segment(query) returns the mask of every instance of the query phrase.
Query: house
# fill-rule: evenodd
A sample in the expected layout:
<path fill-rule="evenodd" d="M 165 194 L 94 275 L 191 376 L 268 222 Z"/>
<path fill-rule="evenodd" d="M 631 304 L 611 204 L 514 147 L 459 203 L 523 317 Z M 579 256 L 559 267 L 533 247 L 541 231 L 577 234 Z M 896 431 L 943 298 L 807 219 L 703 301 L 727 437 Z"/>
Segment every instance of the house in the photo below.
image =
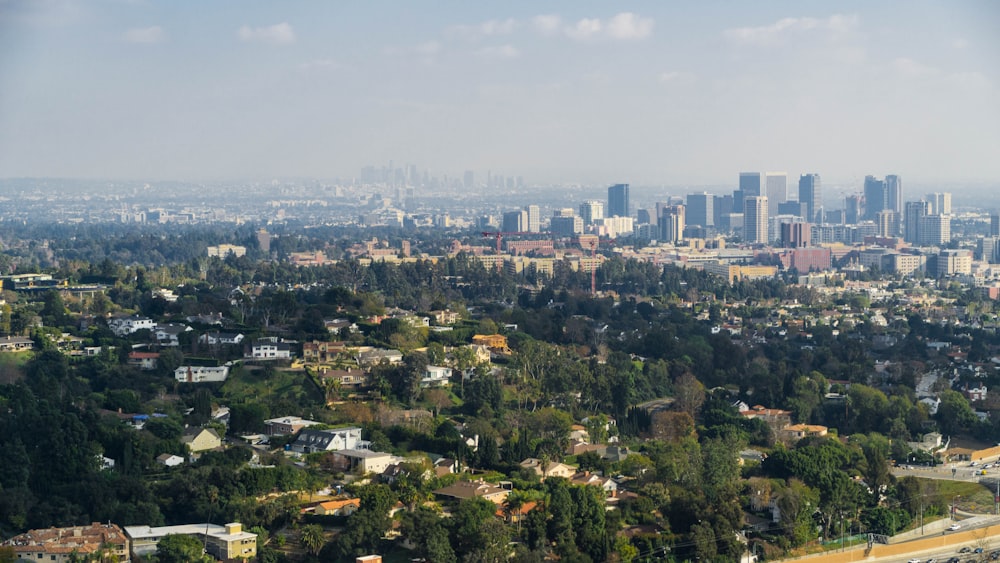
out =
<path fill-rule="evenodd" d="M 347 319 L 334 319 L 332 320 L 324 320 L 324 325 L 329 332 L 333 334 L 339 334 L 343 328 L 352 333 L 357 333 L 360 329 L 356 324 Z"/>
<path fill-rule="evenodd" d="M 424 374 L 419 383 L 420 387 L 424 388 L 445 386 L 450 384 L 450 380 L 452 369 L 448 367 L 428 365 L 425 370 Z"/>
<path fill-rule="evenodd" d="M 303 429 L 321 423 L 314 421 L 308 420 L 295 416 L 288 416 L 269 419 L 264 421 L 265 427 L 265 433 L 269 436 L 276 436 L 291 435 Z"/>
<path fill-rule="evenodd" d="M 165 324 L 159 324 L 155 326 L 153 333 L 155 339 L 160 346 L 171 347 L 180 346 L 179 337 L 182 333 L 194 330 L 186 325 L 175 323 L 167 323 Z"/>
<path fill-rule="evenodd" d="M 451 499 L 464 500 L 474 498 L 482 498 L 501 505 L 506 499 L 510 491 L 484 481 L 479 480 L 477 481 L 459 481 L 446 487 L 433 491 L 435 495 Z"/>
<path fill-rule="evenodd" d="M 341 388 L 352 389 L 356 389 L 366 387 L 370 384 L 371 374 L 361 369 L 349 367 L 347 370 L 337 369 L 321 369 L 319 375 L 320 379 L 325 383 L 330 380 L 335 381 Z"/>
<path fill-rule="evenodd" d="M 34 343 L 30 338 L 17 336 L 7 336 L 0 338 L 0 352 L 14 352 L 33 349 Z"/>
<path fill-rule="evenodd" d="M 334 361 L 340 353 L 346 350 L 346 343 L 342 341 L 335 341 L 323 342 L 315 341 L 303 343 L 303 350 L 302 357 L 305 362 L 310 363 L 325 363 Z"/>
<path fill-rule="evenodd" d="M 357 472 L 361 474 L 382 474 L 389 466 L 406 461 L 402 458 L 385 452 L 378 452 L 365 449 L 342 449 L 334 452 L 333 464 L 346 472 Z"/>
<path fill-rule="evenodd" d="M 298 453 L 306 454 L 325 451 L 336 451 L 348 449 L 358 449 L 367 447 L 367 442 L 361 441 L 361 427 L 346 427 L 345 428 L 318 430 L 306 428 L 301 430 L 296 439 L 291 445 L 291 450 Z"/>
<path fill-rule="evenodd" d="M 211 367 L 207 366 L 182 366 L 175 369 L 174 375 L 176 381 L 186 383 L 200 383 L 223 382 L 227 379 L 229 371 L 229 366 L 223 366 Z"/>
<path fill-rule="evenodd" d="M 401 352 L 397 350 L 391 350 L 375 348 L 359 352 L 357 359 L 358 363 L 363 367 L 375 365 L 380 363 L 384 360 L 391 364 L 397 364 L 402 362 L 403 356 Z"/>
<path fill-rule="evenodd" d="M 791 425 L 791 420 L 792 412 L 787 410 L 766 408 L 761 405 L 754 405 L 751 409 L 739 412 L 742 416 L 748 419 L 761 418 L 771 428 L 775 435 L 779 435 L 784 428 Z"/>
<path fill-rule="evenodd" d="M 108 321 L 108 326 L 117 337 L 124 337 L 134 333 L 140 330 L 148 330 L 152 331 L 156 326 L 153 320 L 147 317 L 134 315 L 123 317 L 114 317 Z"/>
<path fill-rule="evenodd" d="M 589 471 L 585 471 L 576 473 L 570 477 L 570 482 L 575 485 L 597 486 L 602 488 L 606 495 L 612 497 L 616 496 L 618 485 L 616 481 L 608 477 L 598 475 Z"/>
<path fill-rule="evenodd" d="M 785 427 L 781 432 L 780 437 L 787 442 L 793 443 L 806 437 L 815 436 L 826 436 L 828 432 L 828 428 L 820 425 L 796 424 Z"/>
<path fill-rule="evenodd" d="M 160 354 L 155 352 L 140 352 L 134 351 L 129 353 L 127 363 L 130 366 L 143 370 L 152 370 L 156 369 Z"/>
<path fill-rule="evenodd" d="M 968 385 L 963 391 L 963 393 L 970 402 L 986 400 L 987 394 L 987 386 L 981 383 L 978 387 L 968 388 Z"/>
<path fill-rule="evenodd" d="M 452 325 L 458 322 L 461 317 L 459 313 L 448 310 L 436 310 L 429 313 L 431 317 L 437 325 Z"/>
<path fill-rule="evenodd" d="M 235 560 L 248 560 L 254 558 L 257 552 L 257 534 L 243 531 L 241 523 L 229 523 L 224 526 L 207 523 L 157 527 L 143 526 L 127 526 L 125 532 L 131 541 L 133 557 L 142 558 L 155 554 L 159 540 L 169 535 L 184 535 L 193 537 L 203 544 L 206 552 L 213 557 L 224 561 Z"/>
<path fill-rule="evenodd" d="M 179 456 L 167 453 L 164 453 L 157 456 L 156 461 L 160 464 L 169 467 L 174 467 L 183 464 L 185 460 Z"/>
<path fill-rule="evenodd" d="M 457 460 L 450 458 L 440 458 L 433 462 L 434 474 L 439 477 L 448 474 L 458 473 L 460 470 L 460 466 Z"/>
<path fill-rule="evenodd" d="M 223 317 L 222 313 L 210 313 L 208 314 L 203 314 L 185 317 L 185 321 L 190 324 L 213 325 L 222 325 Z"/>
<path fill-rule="evenodd" d="M 511 508 L 510 505 L 505 503 L 502 507 L 497 507 L 496 516 L 503 519 L 507 524 L 513 524 L 522 521 L 529 513 L 537 508 L 539 503 L 536 501 L 528 501 L 515 508 Z"/>
<path fill-rule="evenodd" d="M 211 332 L 200 335 L 198 341 L 203 344 L 211 346 L 234 345 L 241 345 L 245 337 L 240 333 Z"/>
<path fill-rule="evenodd" d="M 31 530 L 23 534 L 15 536 L 2 543 L 16 553 L 17 560 L 26 560 L 65 563 L 95 556 L 104 551 L 108 557 L 99 560 L 125 562 L 130 561 L 130 540 L 123 530 L 117 525 L 109 523 L 93 523 L 86 526 L 77 526 L 65 528 L 52 528 Z"/>
<path fill-rule="evenodd" d="M 214 449 L 222 447 L 222 439 L 214 429 L 208 428 L 188 428 L 184 433 L 180 439 L 181 443 L 188 447 L 189 451 L 195 453 Z"/>
<path fill-rule="evenodd" d="M 487 347 L 491 353 L 504 355 L 511 353 L 508 344 L 506 336 L 493 334 L 495 335 L 474 335 L 472 341 L 472 345 L 483 345 Z"/>
<path fill-rule="evenodd" d="M 251 352 L 249 358 L 260 360 L 287 359 L 291 358 L 291 348 L 288 343 L 281 341 L 275 337 L 268 337 L 255 340 L 251 348 Z"/>
<path fill-rule="evenodd" d="M 571 478 L 576 472 L 576 468 L 559 462 L 551 461 L 545 464 L 544 469 L 542 460 L 535 458 L 527 458 L 519 464 L 522 468 L 531 470 L 536 474 L 545 477 L 554 477 Z"/>
<path fill-rule="evenodd" d="M 337 500 L 324 502 L 317 505 L 314 513 L 318 515 L 329 516 L 349 516 L 358 510 L 360 506 L 360 498 L 348 498 L 350 499 Z"/>

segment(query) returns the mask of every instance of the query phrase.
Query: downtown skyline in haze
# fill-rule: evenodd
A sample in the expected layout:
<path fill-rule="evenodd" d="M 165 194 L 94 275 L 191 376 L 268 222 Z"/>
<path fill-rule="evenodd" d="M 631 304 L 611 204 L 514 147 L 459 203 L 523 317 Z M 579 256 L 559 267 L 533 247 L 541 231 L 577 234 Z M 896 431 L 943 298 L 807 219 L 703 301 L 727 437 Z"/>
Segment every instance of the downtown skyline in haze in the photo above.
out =
<path fill-rule="evenodd" d="M 993 2 L 775 2 L 761 3 L 433 2 L 220 2 L 0 0 L 0 178 L 41 177 L 188 180 L 289 177 L 352 178 L 365 164 L 414 164 L 435 174 L 461 175 L 464 170 L 523 176 L 531 183 L 734 185 L 738 171 L 787 171 L 792 186 L 800 174 L 818 172 L 825 182 L 861 182 L 865 175 L 898 174 L 913 182 L 1000 182 L 1000 4 Z"/>

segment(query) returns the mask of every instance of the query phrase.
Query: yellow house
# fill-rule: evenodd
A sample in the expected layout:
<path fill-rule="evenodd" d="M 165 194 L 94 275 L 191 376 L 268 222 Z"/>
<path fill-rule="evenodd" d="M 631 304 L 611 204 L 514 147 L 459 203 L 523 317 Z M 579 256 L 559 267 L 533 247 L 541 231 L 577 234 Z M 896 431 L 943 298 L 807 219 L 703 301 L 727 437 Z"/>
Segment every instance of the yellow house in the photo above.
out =
<path fill-rule="evenodd" d="M 186 445 L 191 452 L 198 452 L 210 450 L 222 447 L 222 439 L 212 428 L 190 428 L 186 430 L 181 438 L 181 442 Z"/>

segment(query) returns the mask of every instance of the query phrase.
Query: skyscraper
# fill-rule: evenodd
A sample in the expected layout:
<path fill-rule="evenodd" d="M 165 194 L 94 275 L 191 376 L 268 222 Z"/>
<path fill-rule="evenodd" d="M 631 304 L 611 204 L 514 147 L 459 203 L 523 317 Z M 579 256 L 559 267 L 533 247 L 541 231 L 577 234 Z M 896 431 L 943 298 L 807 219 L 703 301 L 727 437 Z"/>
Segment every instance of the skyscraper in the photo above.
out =
<path fill-rule="evenodd" d="M 863 217 L 867 220 L 876 220 L 878 212 L 888 208 L 888 196 L 885 182 L 870 175 L 865 177 L 864 184 L 865 209 Z"/>
<path fill-rule="evenodd" d="M 765 174 L 766 194 L 768 201 L 769 207 L 768 211 L 770 216 L 776 216 L 778 213 L 778 208 L 780 204 L 786 202 L 788 198 L 787 181 L 787 173 L 783 172 L 768 172 Z"/>
<path fill-rule="evenodd" d="M 616 184 L 608 187 L 608 198 L 607 215 L 610 217 L 618 216 L 623 217 L 630 217 L 629 198 L 629 184 Z"/>
<path fill-rule="evenodd" d="M 589 200 L 580 205 L 580 215 L 586 225 L 591 225 L 599 221 L 604 218 L 604 206 L 602 202 L 595 200 Z"/>
<path fill-rule="evenodd" d="M 701 193 L 699 194 L 689 194 L 686 199 L 687 203 L 687 223 L 691 225 L 696 225 L 704 227 L 710 227 L 714 226 L 714 208 L 715 196 L 707 193 Z"/>
<path fill-rule="evenodd" d="M 527 211 L 521 210 L 504 212 L 501 228 L 502 232 L 522 232 L 527 231 L 528 215 Z"/>
<path fill-rule="evenodd" d="M 682 240 L 685 227 L 685 222 L 686 211 L 684 205 L 674 205 L 663 208 L 662 214 L 658 220 L 660 228 L 661 237 L 664 242 L 676 243 Z"/>
<path fill-rule="evenodd" d="M 991 225 L 990 232 L 991 236 L 1000 236 L 1000 214 L 991 214 Z"/>
<path fill-rule="evenodd" d="M 763 195 L 762 188 L 761 173 L 757 172 L 741 172 L 739 175 L 739 189 L 743 194 L 744 201 L 745 200 L 750 197 L 760 196 Z"/>
<path fill-rule="evenodd" d="M 822 223 L 822 217 L 818 217 L 822 209 L 822 203 L 821 180 L 819 174 L 804 174 L 800 176 L 798 191 L 798 201 L 807 204 L 807 221 L 811 222 Z"/>
<path fill-rule="evenodd" d="M 902 213 L 902 209 L 904 204 L 903 197 L 903 189 L 901 179 L 898 175 L 886 175 L 884 183 L 886 193 L 885 200 L 885 208 L 893 211 L 897 213 Z"/>
<path fill-rule="evenodd" d="M 931 204 L 931 214 L 946 215 L 951 215 L 951 201 L 952 197 L 950 192 L 938 192 L 938 193 L 927 194 L 927 199 Z"/>
<path fill-rule="evenodd" d="M 540 232 L 540 209 L 538 205 L 529 205 L 524 208 L 527 214 L 527 232 Z"/>
<path fill-rule="evenodd" d="M 912 244 L 918 244 L 921 240 L 920 229 L 922 218 L 930 214 L 930 204 L 925 201 L 911 201 L 905 203 L 904 225 L 903 223 L 904 236 L 904 240 Z"/>
<path fill-rule="evenodd" d="M 861 203 L 862 197 L 858 195 L 850 195 L 845 198 L 845 203 L 844 224 L 856 224 L 861 217 Z"/>
<path fill-rule="evenodd" d="M 744 203 L 744 228 L 743 237 L 745 242 L 750 243 L 761 243 L 766 244 L 768 241 L 768 198 L 765 196 L 754 196 L 745 198 Z"/>

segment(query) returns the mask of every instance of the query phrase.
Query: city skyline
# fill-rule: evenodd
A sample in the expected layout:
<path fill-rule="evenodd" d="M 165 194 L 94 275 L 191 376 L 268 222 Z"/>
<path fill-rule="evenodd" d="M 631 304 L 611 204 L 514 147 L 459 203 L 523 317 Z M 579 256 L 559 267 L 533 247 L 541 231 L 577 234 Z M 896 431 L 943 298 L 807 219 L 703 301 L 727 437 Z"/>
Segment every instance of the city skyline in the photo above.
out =
<path fill-rule="evenodd" d="M 904 5 L 770 3 L 762 5 L 636 3 L 625 8 L 573 3 L 433 6 L 388 3 L 380 6 L 303 3 L 293 7 L 255 2 L 206 6 L 151 1 L 115 3 L 5 0 L 0 5 L 0 177 L 59 177 L 181 180 L 286 177 L 351 178 L 372 162 L 416 163 L 434 173 L 456 177 L 469 170 L 527 177 L 533 183 L 729 185 L 734 170 L 786 170 L 791 177 L 818 171 L 829 185 L 860 182 L 865 175 L 894 171 L 914 182 L 994 182 L 1000 179 L 1000 107 L 995 103 L 1000 82 L 1000 42 L 991 31 L 1000 7 L 989 2 L 915 3 Z"/>

